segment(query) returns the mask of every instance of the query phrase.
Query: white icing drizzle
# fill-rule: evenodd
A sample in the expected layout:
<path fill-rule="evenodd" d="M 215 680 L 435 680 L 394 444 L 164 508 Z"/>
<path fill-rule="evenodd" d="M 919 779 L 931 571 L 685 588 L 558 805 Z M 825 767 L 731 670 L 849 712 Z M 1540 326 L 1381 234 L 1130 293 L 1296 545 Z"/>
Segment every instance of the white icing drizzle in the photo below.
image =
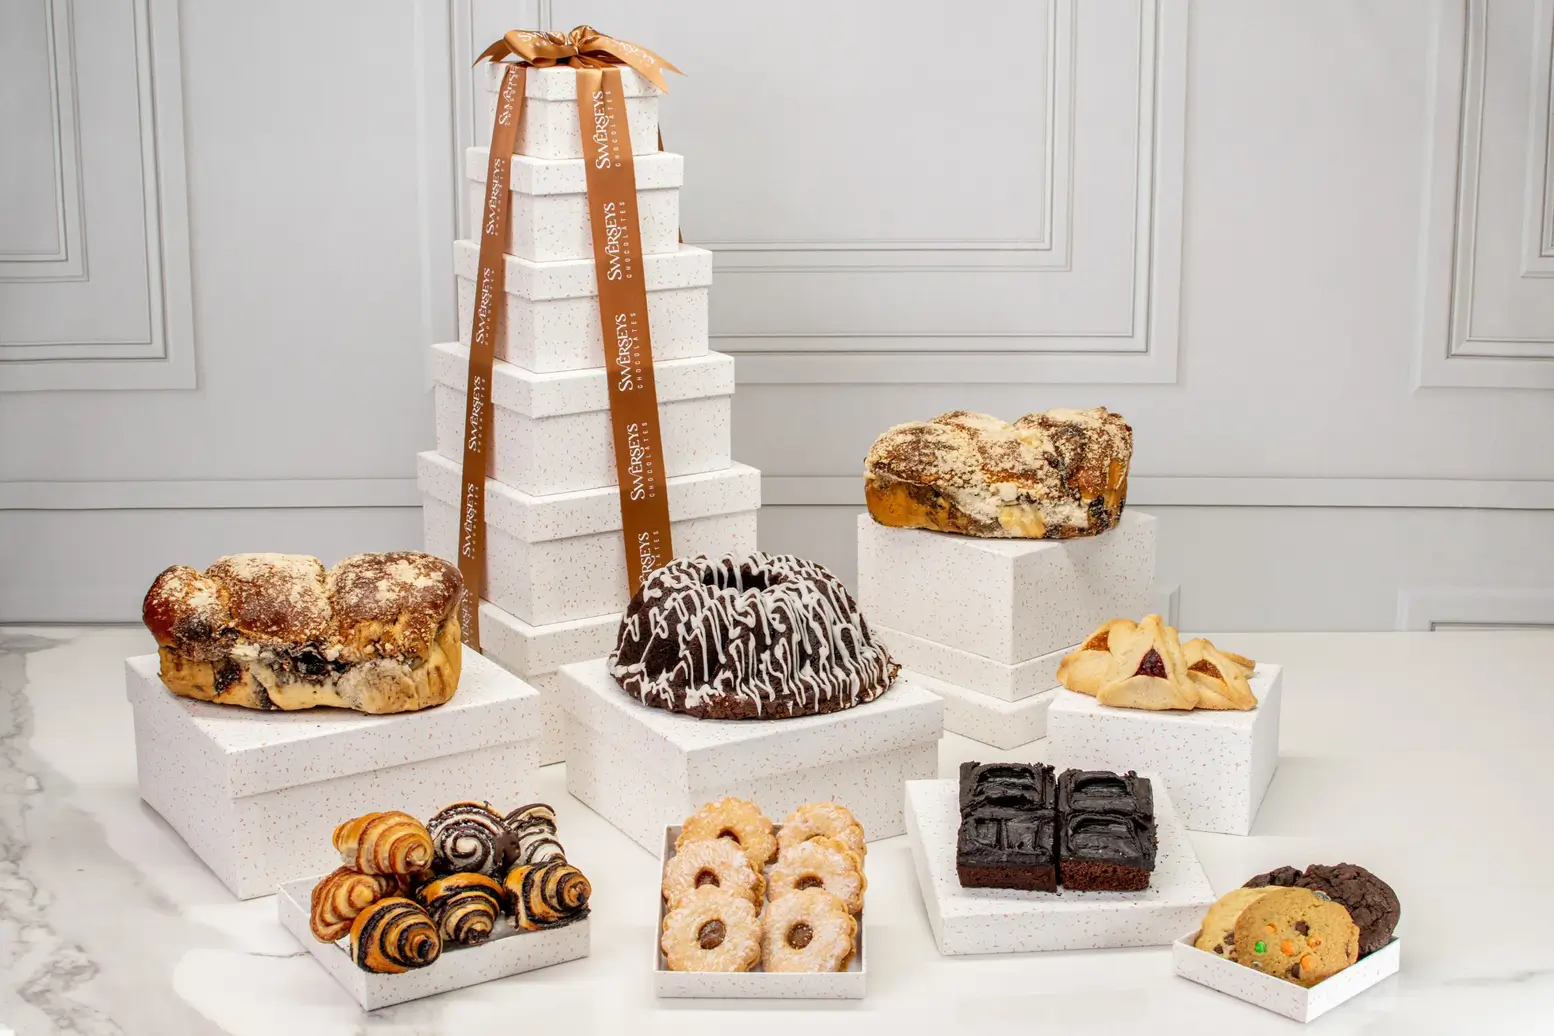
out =
<path fill-rule="evenodd" d="M 645 704 L 678 712 L 726 714 L 742 718 L 767 718 L 817 714 L 847 708 L 875 699 L 888 688 L 898 668 L 882 644 L 874 640 L 845 587 L 823 566 L 789 555 L 757 553 L 742 559 L 730 555 L 714 560 L 705 556 L 676 560 L 651 574 L 630 604 L 610 660 L 612 674 L 627 692 Z"/>

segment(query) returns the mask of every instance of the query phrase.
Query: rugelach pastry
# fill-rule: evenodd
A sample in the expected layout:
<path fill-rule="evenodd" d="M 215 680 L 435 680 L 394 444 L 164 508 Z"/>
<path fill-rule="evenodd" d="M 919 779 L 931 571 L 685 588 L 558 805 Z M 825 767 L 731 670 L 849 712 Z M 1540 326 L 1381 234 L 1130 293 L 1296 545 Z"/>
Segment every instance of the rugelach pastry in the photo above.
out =
<path fill-rule="evenodd" d="M 350 950 L 352 960 L 362 971 L 391 974 L 428 966 L 437 960 L 442 950 L 442 942 L 436 927 L 424 909 L 412 900 L 400 897 L 388 897 L 376 901 L 357 915 L 350 929 Z"/>
<path fill-rule="evenodd" d="M 364 874 L 346 867 L 341 867 L 322 878 L 311 893 L 310 930 L 319 941 L 332 942 L 344 936 L 359 913 L 377 900 L 400 893 L 400 882 L 395 876 Z"/>
<path fill-rule="evenodd" d="M 429 882 L 416 891 L 416 898 L 424 907 L 445 943 L 465 945 L 477 945 L 489 939 L 502 912 L 506 894 L 502 885 L 490 876 L 480 873 L 455 873 Z"/>
<path fill-rule="evenodd" d="M 845 587 L 825 567 L 796 557 L 757 552 L 744 558 L 680 558 L 651 573 L 629 602 L 609 664 L 611 673 L 625 692 L 645 705 L 707 719 L 774 719 L 830 713 L 872 701 L 888 689 L 900 668 L 870 630 Z"/>
<path fill-rule="evenodd" d="M 445 703 L 456 690 L 462 665 L 458 605 L 463 589 L 457 569 L 440 559 L 413 551 L 356 555 L 327 571 L 318 559 L 299 555 L 245 554 L 221 558 L 202 573 L 181 564 L 162 571 L 144 597 L 142 618 L 159 645 L 161 679 L 173 693 L 200 700 L 260 709 L 295 710 L 327 705 L 378 714 L 416 710 Z"/>
<path fill-rule="evenodd" d="M 865 461 L 865 495 L 870 514 L 883 525 L 998 538 L 1070 538 L 1095 535 L 1114 527 L 1124 510 L 1133 431 L 1120 416 L 1100 407 L 1087 410 L 1057 410 L 1028 414 L 1011 424 L 981 412 L 953 411 L 929 420 L 897 425 L 878 437 Z"/>

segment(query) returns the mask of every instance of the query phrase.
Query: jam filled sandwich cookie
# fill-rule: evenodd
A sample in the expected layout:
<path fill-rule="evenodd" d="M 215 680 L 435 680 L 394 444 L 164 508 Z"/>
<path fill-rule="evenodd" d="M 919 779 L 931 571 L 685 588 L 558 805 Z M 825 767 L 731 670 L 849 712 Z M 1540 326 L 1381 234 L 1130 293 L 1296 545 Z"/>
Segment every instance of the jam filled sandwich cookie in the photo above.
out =
<path fill-rule="evenodd" d="M 1234 932 L 1234 958 L 1238 963 L 1308 988 L 1355 962 L 1358 957 L 1359 930 L 1344 907 L 1321 894 L 1300 888 L 1272 888 L 1246 907 L 1236 920 Z"/>
<path fill-rule="evenodd" d="M 765 883 L 762 873 L 752 867 L 743 852 L 729 839 L 721 839 L 687 842 L 666 865 L 662 886 L 663 898 L 672 907 L 682 897 L 695 889 L 709 885 L 721 888 L 749 901 L 758 909 L 764 897 Z"/>
<path fill-rule="evenodd" d="M 748 972 L 760 962 L 762 923 L 750 901 L 717 886 L 705 885 L 691 891 L 677 900 L 664 918 L 660 944 L 669 970 L 696 972 Z"/>
<path fill-rule="evenodd" d="M 677 853 L 689 842 L 717 839 L 729 839 L 740 848 L 757 871 L 776 856 L 777 841 L 772 822 L 755 803 L 730 797 L 704 805 L 684 821 L 681 833 L 676 842 Z"/>
<path fill-rule="evenodd" d="M 813 887 L 820 887 L 838 898 L 850 913 L 861 913 L 866 882 L 859 859 L 840 842 L 832 838 L 818 837 L 801 843 L 783 852 L 769 871 L 768 896 L 774 902 Z"/>
<path fill-rule="evenodd" d="M 814 837 L 835 838 L 861 859 L 866 855 L 865 831 L 850 811 L 833 801 L 800 805 L 784 820 L 777 833 L 779 853 Z"/>
<path fill-rule="evenodd" d="M 762 968 L 768 972 L 836 972 L 845 970 L 853 954 L 857 922 L 840 899 L 818 887 L 809 887 L 770 902 L 763 916 L 762 947 Z"/>

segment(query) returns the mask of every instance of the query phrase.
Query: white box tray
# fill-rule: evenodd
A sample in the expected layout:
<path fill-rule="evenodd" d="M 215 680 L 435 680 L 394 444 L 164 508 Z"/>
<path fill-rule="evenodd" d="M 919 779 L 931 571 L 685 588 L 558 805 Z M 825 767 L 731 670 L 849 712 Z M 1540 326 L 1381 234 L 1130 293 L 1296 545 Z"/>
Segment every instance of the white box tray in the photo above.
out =
<path fill-rule="evenodd" d="M 1250 711 L 1180 710 L 1153 711 L 1102 706 L 1093 697 L 1061 688 L 1047 713 L 1048 762 L 1085 769 L 1134 770 L 1158 774 L 1169 789 L 1184 824 L 1189 830 L 1248 835 L 1277 765 L 1282 687 L 1282 666 L 1261 662 L 1248 682 L 1260 705 Z"/>
<path fill-rule="evenodd" d="M 1175 970 L 1178 975 L 1299 1022 L 1309 1022 L 1376 985 L 1400 969 L 1401 941 L 1395 937 L 1379 950 L 1312 987 L 1295 985 L 1195 947 L 1199 932 L 1196 928 L 1173 943 L 1172 952 Z"/>
<path fill-rule="evenodd" d="M 592 258 L 593 245 L 586 190 L 586 172 L 583 159 L 549 160 L 514 154 L 511 162 L 509 224 L 505 252 L 537 263 Z M 679 244 L 679 189 L 683 181 L 684 161 L 677 153 L 657 152 L 634 159 L 641 238 L 639 254 L 646 255 L 678 251 Z M 489 148 L 467 148 L 465 159 L 466 195 L 471 227 L 481 226 L 485 215 Z"/>
<path fill-rule="evenodd" d="M 540 69 L 528 68 L 525 81 L 526 109 L 519 126 L 516 149 L 519 153 L 547 159 L 580 159 L 584 153 L 576 97 L 576 70 L 568 65 Z M 658 152 L 660 91 L 648 80 L 633 69 L 621 65 L 620 70 L 630 139 L 634 156 Z M 490 125 L 495 119 L 497 97 L 506 63 L 497 62 L 489 66 L 485 124 Z"/>
<path fill-rule="evenodd" d="M 1016 702 L 1049 692 L 1058 685 L 1057 669 L 1062 659 L 1073 647 L 1068 646 L 1013 665 L 938 643 L 934 640 L 896 630 L 871 618 L 870 626 L 885 643 L 895 660 L 911 670 L 955 686 L 1008 702 Z"/>
<path fill-rule="evenodd" d="M 492 432 L 487 475 L 528 494 L 539 496 L 616 486 L 618 480 L 606 369 L 602 368 L 541 374 L 499 360 L 493 367 L 491 384 Z M 654 364 L 664 470 L 667 477 L 721 470 L 731 465 L 731 405 L 734 388 L 734 359 L 717 352 Z M 431 346 L 437 450 L 445 458 L 462 464 L 469 360 L 469 350 L 457 342 Z"/>
<path fill-rule="evenodd" d="M 659 895 L 658 924 L 653 933 L 654 986 L 657 996 L 678 998 L 861 999 L 865 996 L 867 976 L 864 911 L 859 914 L 854 954 L 846 971 L 826 973 L 795 973 L 754 971 L 739 973 L 682 972 L 669 970 L 660 945 L 663 922 L 668 907 Z M 665 827 L 660 855 L 660 876 L 675 853 L 675 843 L 681 831 L 679 824 Z"/>
<path fill-rule="evenodd" d="M 486 502 L 487 533 L 485 599 L 534 626 L 620 613 L 629 601 L 618 493 L 616 487 L 535 497 L 488 478 Z M 667 482 L 672 533 L 676 556 L 743 554 L 755 550 L 761 476 L 755 469 L 735 464 L 721 471 L 668 478 Z M 461 487 L 461 466 L 432 451 L 418 455 L 418 481 L 422 492 L 425 550 L 450 561 L 458 556 L 458 520 L 456 506 Z"/>
<path fill-rule="evenodd" d="M 906 814 L 909 842 L 928 917 L 941 955 L 952 955 L 1167 945 L 1199 921 L 1215 897 L 1163 783 L 1153 780 L 1153 797 L 1158 843 L 1156 864 L 1149 889 L 1136 892 L 1080 892 L 1064 889 L 1052 893 L 1002 889 L 962 888 L 956 872 L 956 842 L 960 819 L 957 779 L 910 781 L 906 787 Z"/>
<path fill-rule="evenodd" d="M 602 659 L 562 667 L 559 672 L 567 714 L 567 790 L 651 853 L 658 854 L 664 827 L 681 821 L 705 803 L 729 794 L 757 802 L 776 821 L 802 803 L 832 800 L 849 807 L 871 841 L 903 833 L 901 782 L 937 774 L 943 710 L 941 700 L 903 676 L 874 702 L 826 715 L 773 720 L 702 720 L 640 704 L 619 687 Z"/>
<path fill-rule="evenodd" d="M 334 943 L 319 942 L 312 934 L 309 921 L 312 890 L 321 876 L 285 882 L 278 887 L 277 914 L 280 922 L 365 1011 L 370 1011 L 586 957 L 590 951 L 590 929 L 588 917 L 556 928 L 530 932 L 520 931 L 503 917 L 489 942 L 476 946 L 445 946 L 440 957 L 429 966 L 394 975 L 362 971 L 350 959 L 348 936 Z"/>
<path fill-rule="evenodd" d="M 464 651 L 460 684 L 449 703 L 416 712 L 377 716 L 327 707 L 289 712 L 252 710 L 177 697 L 161 683 L 156 654 L 126 660 L 126 690 L 133 709 L 140 794 L 239 899 L 270 895 L 282 880 L 339 866 L 329 838 L 338 823 L 391 803 L 415 816 L 429 816 L 446 804 L 472 795 L 499 801 L 528 802 L 535 791 L 540 695 L 533 687 L 475 652 Z"/>
<path fill-rule="evenodd" d="M 498 358 L 541 373 L 605 366 L 604 341 L 599 315 L 593 259 L 535 264 L 515 256 L 505 257 L 506 298 L 495 351 Z M 708 287 L 712 281 L 711 252 L 683 244 L 677 251 L 643 256 L 642 264 L 653 358 L 658 361 L 703 355 L 708 349 Z M 460 341 L 468 346 L 473 314 L 478 263 L 478 243 L 457 240 L 454 251 Z"/>

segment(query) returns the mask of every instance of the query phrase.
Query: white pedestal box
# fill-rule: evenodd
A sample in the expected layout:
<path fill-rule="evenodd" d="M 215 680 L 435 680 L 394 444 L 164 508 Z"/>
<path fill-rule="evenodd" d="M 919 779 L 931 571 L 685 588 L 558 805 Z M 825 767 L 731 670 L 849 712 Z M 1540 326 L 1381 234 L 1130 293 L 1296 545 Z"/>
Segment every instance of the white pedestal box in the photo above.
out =
<path fill-rule="evenodd" d="M 1007 702 L 1018 702 L 1050 691 L 1058 686 L 1057 667 L 1072 646 L 1062 648 L 1015 665 L 1011 665 L 896 630 L 872 619 L 869 626 L 885 643 L 894 659 L 913 671 L 959 687 Z"/>
<path fill-rule="evenodd" d="M 438 959 L 426 967 L 397 974 L 370 973 L 358 968 L 350 958 L 348 935 L 333 943 L 318 942 L 310 930 L 311 890 L 323 875 L 282 883 L 277 894 L 278 921 L 365 1010 L 369 1011 L 586 957 L 590 950 L 590 926 L 588 917 L 553 928 L 528 932 L 515 928 L 507 918 L 500 918 L 489 941 L 475 946 L 445 945 Z"/>
<path fill-rule="evenodd" d="M 865 934 L 867 907 L 859 913 L 853 955 L 842 972 L 768 972 L 764 970 L 730 973 L 671 971 L 660 946 L 660 935 L 668 908 L 659 895 L 658 925 L 652 929 L 655 994 L 667 998 L 791 999 L 862 999 L 866 993 L 867 969 Z M 675 844 L 681 832 L 681 825 L 665 827 L 660 853 L 660 874 L 664 873 L 675 852 Z"/>
<path fill-rule="evenodd" d="M 912 671 L 913 680 L 944 700 L 944 729 L 999 749 L 1017 748 L 1046 736 L 1048 710 L 1060 687 L 1016 701 L 1009 701 Z"/>
<path fill-rule="evenodd" d="M 541 730 L 538 749 L 540 766 L 565 760 L 565 711 L 561 701 L 556 670 L 562 665 L 604 656 L 616 645 L 621 616 L 615 613 L 545 625 L 535 626 L 507 613 L 488 601 L 482 601 L 480 606 L 481 640 L 484 655 L 534 686 L 541 694 Z"/>
<path fill-rule="evenodd" d="M 1068 540 L 1021 540 L 989 539 L 879 525 L 867 512 L 858 517 L 858 601 L 864 615 L 885 627 L 1008 665 L 1017 665 L 1082 642 L 1101 622 L 1118 617 L 1138 618 L 1146 609 L 1154 576 L 1155 518 L 1126 510 L 1116 527 L 1097 536 Z"/>
<path fill-rule="evenodd" d="M 529 494 L 538 496 L 616 486 L 617 474 L 606 369 L 602 368 L 541 375 L 499 360 L 494 366 L 491 386 L 492 434 L 488 476 Z M 654 364 L 665 474 L 672 477 L 728 468 L 731 462 L 731 403 L 734 387 L 734 359 L 716 352 L 697 357 Z M 449 343 L 432 346 L 437 449 L 446 458 L 462 465 L 469 354 L 464 345 Z"/>
<path fill-rule="evenodd" d="M 1376 985 L 1400 969 L 1401 941 L 1395 937 L 1375 952 L 1309 988 L 1291 983 L 1195 947 L 1200 929 L 1195 929 L 1172 944 L 1175 974 L 1302 1023 L 1309 1022 Z"/>
<path fill-rule="evenodd" d="M 337 824 L 370 811 L 398 809 L 424 819 L 451 802 L 467 799 L 522 803 L 534 796 L 540 700 L 537 690 L 474 652 L 465 651 L 458 690 L 447 704 L 417 712 L 375 716 L 327 707 L 296 711 L 260 711 L 176 697 L 160 682 L 158 655 L 140 656 L 126 660 L 126 689 L 133 710 L 140 794 L 240 900 L 273 894 L 278 883 L 340 866 L 330 838 Z"/>
<path fill-rule="evenodd" d="M 548 160 L 514 154 L 510 168 L 511 197 L 506 252 L 536 263 L 593 258 L 593 245 L 586 189 L 586 172 L 583 159 Z M 658 152 L 634 159 L 640 229 L 640 254 L 676 252 L 679 247 L 679 189 L 683 181 L 684 163 L 681 155 Z M 472 228 L 481 226 L 485 217 L 489 148 L 481 147 L 466 149 L 466 202 Z"/>
<path fill-rule="evenodd" d="M 533 264 L 516 256 L 506 256 L 505 314 L 495 349 L 497 357 L 537 373 L 604 367 L 605 361 L 593 259 Z M 654 360 L 676 359 L 705 354 L 708 347 L 708 287 L 712 281 L 711 252 L 683 244 L 677 251 L 643 256 L 642 266 Z M 453 245 L 460 341 L 468 346 L 478 271 L 478 242 L 458 241 Z"/>
<path fill-rule="evenodd" d="M 550 159 L 576 159 L 584 156 L 576 96 L 576 71 L 566 65 L 527 70 L 525 85 L 525 113 L 519 124 L 517 151 L 521 154 Z M 641 74 L 626 66 L 620 66 L 629 133 L 634 157 L 658 151 L 660 91 Z M 495 120 L 497 97 L 505 67 L 501 62 L 490 64 L 485 125 L 491 125 Z"/>
<path fill-rule="evenodd" d="M 1256 814 L 1277 765 L 1283 667 L 1261 662 L 1248 680 L 1259 706 L 1251 711 L 1152 711 L 1101 706 L 1090 696 L 1062 689 L 1048 711 L 1048 762 L 1067 767 L 1121 771 L 1132 769 L 1157 775 L 1166 784 L 1187 829 L 1235 835 L 1249 835 Z"/>
<path fill-rule="evenodd" d="M 956 844 L 960 818 L 957 779 L 913 781 L 906 786 L 906 818 L 910 848 L 928 917 L 941 955 L 1021 952 L 1166 945 L 1199 922 L 1215 896 L 1165 788 L 1156 780 L 1153 789 L 1158 845 L 1155 869 L 1148 889 L 1135 892 L 1080 892 L 1061 888 L 1056 892 L 961 887 L 956 868 Z"/>
<path fill-rule="evenodd" d="M 620 613 L 629 602 L 618 490 L 614 487 L 535 497 L 488 478 L 486 489 L 486 565 L 484 598 L 532 626 Z M 739 554 L 755 550 L 761 476 L 755 469 L 736 463 L 720 471 L 668 478 L 667 486 L 675 556 Z M 447 560 L 458 557 L 458 502 L 462 488 L 461 465 L 432 451 L 418 454 L 418 481 L 422 494 L 425 550 Z"/>
<path fill-rule="evenodd" d="M 664 827 L 680 823 L 704 803 L 732 794 L 755 802 L 776 822 L 803 802 L 835 800 L 854 812 L 870 841 L 903 833 L 901 782 L 936 775 L 943 709 L 939 699 L 904 676 L 874 702 L 828 715 L 775 720 L 731 721 L 703 720 L 642 705 L 622 691 L 602 659 L 562 667 L 558 672 L 568 715 L 567 790 L 655 856 L 661 851 Z"/>

